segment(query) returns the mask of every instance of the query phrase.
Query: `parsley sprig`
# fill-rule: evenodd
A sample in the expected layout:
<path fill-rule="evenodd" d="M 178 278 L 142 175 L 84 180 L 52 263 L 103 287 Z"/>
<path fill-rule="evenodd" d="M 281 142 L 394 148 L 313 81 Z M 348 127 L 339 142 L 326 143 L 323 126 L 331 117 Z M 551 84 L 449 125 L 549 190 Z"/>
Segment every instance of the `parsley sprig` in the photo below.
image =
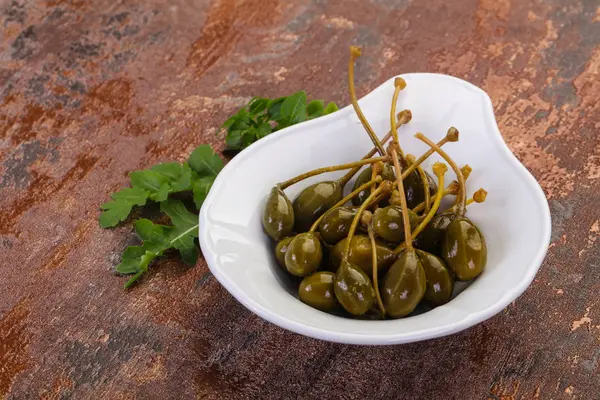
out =
<path fill-rule="evenodd" d="M 131 276 L 125 284 L 125 288 L 132 286 L 149 268 L 152 262 L 159 257 L 170 255 L 174 249 L 186 264 L 195 265 L 199 253 L 197 243 L 199 223 L 198 213 L 216 178 L 224 165 L 222 160 L 209 145 L 204 144 L 197 147 L 185 163 L 167 162 L 158 164 L 148 169 L 131 172 L 129 176 L 131 187 L 124 188 L 111 195 L 111 200 L 101 205 L 99 223 L 102 228 L 111 228 L 128 219 L 135 207 L 144 206 L 151 202 L 158 203 L 163 214 L 170 219 L 172 225 L 162 225 L 145 218 L 134 221 L 135 232 L 142 241 L 141 245 L 127 247 L 123 253 L 121 262 L 115 268 L 118 273 Z M 221 130 L 226 132 L 225 140 L 228 150 L 238 151 L 243 149 L 266 135 L 289 126 L 325 115 L 338 110 L 337 104 L 331 102 L 326 106 L 323 100 L 313 100 L 308 103 L 305 91 L 299 91 L 289 96 L 272 99 L 255 97 L 222 125 Z M 180 193 L 191 193 L 194 205 L 187 205 L 176 197 Z"/>
<path fill-rule="evenodd" d="M 307 97 L 305 91 L 299 91 L 289 96 L 272 99 L 255 97 L 244 107 L 226 121 L 221 127 L 226 133 L 225 139 L 228 150 L 241 150 L 263 137 L 271 133 L 293 125 L 337 111 L 337 105 L 331 101 L 326 107 L 323 100 L 313 100 L 307 104 Z"/>

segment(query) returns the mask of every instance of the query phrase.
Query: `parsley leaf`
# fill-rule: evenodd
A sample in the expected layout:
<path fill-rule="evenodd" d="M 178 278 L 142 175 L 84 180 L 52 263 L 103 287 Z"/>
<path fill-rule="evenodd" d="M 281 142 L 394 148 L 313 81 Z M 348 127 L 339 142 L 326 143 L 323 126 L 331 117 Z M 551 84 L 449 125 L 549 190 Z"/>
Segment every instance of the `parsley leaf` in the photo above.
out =
<path fill-rule="evenodd" d="M 212 176 L 216 176 L 223 167 L 223 163 L 221 159 L 209 145 L 201 145 L 194 150 L 188 159 L 188 163 L 192 170 L 197 173 L 199 177 Z"/>
<path fill-rule="evenodd" d="M 332 113 L 339 110 L 339 109 L 335 102 L 331 102 L 325 107 L 324 114 L 325 115 L 327 115 Z"/>
<path fill-rule="evenodd" d="M 325 108 L 323 100 L 314 100 L 307 104 L 307 99 L 305 91 L 299 91 L 289 96 L 272 99 L 257 97 L 252 98 L 248 104 L 240 109 L 237 113 L 225 121 L 218 132 L 226 132 L 225 141 L 227 145 L 226 149 L 232 151 L 239 151 L 271 133 L 292 125 L 322 116 L 337 110 L 335 103 L 329 103 Z"/>
<path fill-rule="evenodd" d="M 131 188 L 125 188 L 113 194 L 110 201 L 100 206 L 99 224 L 104 228 L 114 227 L 120 222 L 126 220 L 134 206 L 145 206 L 148 200 L 160 203 L 160 210 L 170 218 L 172 225 L 159 225 L 148 219 L 138 219 L 135 223 L 135 231 L 143 243 L 138 246 L 129 246 L 123 253 L 121 262 L 116 267 L 116 271 L 122 274 L 132 275 L 125 284 L 126 288 L 130 287 L 147 271 L 154 260 L 166 254 L 172 249 L 178 250 L 182 260 L 187 264 L 195 265 L 199 253 L 197 242 L 199 223 L 197 214 L 188 210 L 183 202 L 168 196 L 180 192 L 191 192 L 197 211 L 201 208 L 218 174 L 224 166 L 223 162 L 209 145 L 200 145 L 192 153 L 186 163 L 169 162 L 158 164 L 148 169 L 131 172 L 130 176 Z M 305 91 L 299 91 L 289 96 L 272 99 L 259 97 L 252 98 L 250 102 L 222 124 L 220 131 L 226 131 L 225 141 L 228 150 L 241 150 L 271 133 L 289 126 L 328 114 L 338 109 L 335 103 L 328 103 L 325 108 L 323 100 L 313 100 L 308 103 Z"/>
<path fill-rule="evenodd" d="M 124 221 L 128 216 L 134 206 L 140 206 L 145 205 L 148 195 L 146 191 L 140 188 L 136 187 L 134 188 L 124 188 L 115 193 L 111 196 L 113 200 L 101 205 L 102 212 L 99 217 L 99 223 L 102 228 L 107 228 L 116 226 L 119 222 Z"/>
<path fill-rule="evenodd" d="M 286 98 L 282 103 L 280 112 L 281 116 L 279 121 L 282 126 L 278 126 L 278 129 L 296 124 L 297 123 L 305 121 L 307 116 L 306 103 L 306 93 L 303 91 L 299 91 Z"/>
<path fill-rule="evenodd" d="M 111 196 L 113 200 L 101 205 L 102 212 L 99 218 L 99 223 L 102 228 L 107 228 L 116 226 L 119 222 L 124 221 L 130 214 L 133 206 L 141 206 L 146 204 L 147 199 L 158 202 L 166 200 L 169 194 L 193 189 L 192 188 L 192 171 L 187 163 L 182 164 L 174 162 L 168 162 L 155 165 L 151 169 L 135 171 L 130 174 L 130 180 L 133 188 L 125 188 Z"/>
<path fill-rule="evenodd" d="M 161 198 L 160 210 L 171 219 L 173 225 L 158 225 L 147 219 L 140 219 L 135 222 L 136 232 L 143 242 L 141 246 L 129 246 L 123 254 L 121 263 L 116 267 L 116 271 L 122 274 L 134 274 L 125 284 L 126 289 L 134 284 L 149 268 L 152 262 L 170 249 L 178 250 L 183 261 L 191 266 L 196 263 L 199 254 L 196 242 L 199 226 L 198 215 L 189 211 L 182 201 L 168 198 L 169 193 L 192 190 L 195 206 L 200 209 L 217 175 L 223 167 L 222 159 L 207 145 L 201 145 L 190 155 L 189 163 L 161 163 L 148 170 L 136 171 L 131 174 L 132 188 L 127 188 L 114 194 L 113 198 L 141 202 L 138 198 L 132 194 L 143 195 L 144 204 L 151 191 L 153 199 Z M 119 214 L 124 220 L 131 210 L 130 206 Z M 107 210 L 118 209 L 118 207 L 111 205 L 103 205 Z M 101 221 L 112 216 L 101 216 Z M 115 225 L 120 221 L 111 221 Z"/>
<path fill-rule="evenodd" d="M 194 181 L 192 189 L 193 191 L 193 196 L 194 202 L 197 208 L 200 209 L 203 203 L 206 198 L 211 187 L 215 180 L 215 177 L 204 177 L 198 179 Z"/>
<path fill-rule="evenodd" d="M 166 199 L 168 195 L 169 186 L 167 178 L 155 171 L 151 170 L 141 170 L 130 173 L 130 179 L 132 186 L 143 189 L 149 193 L 149 199 L 156 201 L 161 201 Z"/>
<path fill-rule="evenodd" d="M 258 114 L 262 112 L 266 109 L 269 104 L 269 99 L 265 98 L 255 97 L 250 101 L 249 106 L 249 113 L 252 114 Z"/>
<path fill-rule="evenodd" d="M 149 266 L 154 259 L 163 255 L 164 251 L 171 247 L 165 235 L 164 231 L 167 227 L 160 225 L 156 225 L 151 221 L 147 219 L 141 219 L 135 222 L 136 233 L 145 242 L 140 246 L 129 246 L 125 251 L 122 257 L 122 262 L 116 267 L 116 271 L 122 274 L 134 274 L 125 284 L 125 288 L 129 287 L 144 273 L 148 271 Z"/>
<path fill-rule="evenodd" d="M 147 272 L 152 261 L 158 257 L 162 256 L 166 250 L 174 248 L 179 251 L 182 259 L 186 264 L 195 265 L 198 255 L 198 248 L 194 239 L 198 237 L 199 224 L 197 215 L 188 211 L 184 204 L 178 200 L 169 199 L 161 203 L 161 210 L 168 215 L 173 222 L 173 226 L 158 225 L 147 219 L 141 219 L 135 222 L 136 233 L 143 241 L 142 246 L 129 246 L 125 251 L 122 257 L 122 262 L 116 267 L 116 271 L 123 274 L 135 274 L 125 283 L 125 288 L 129 287 L 142 275 Z"/>
<path fill-rule="evenodd" d="M 179 251 L 183 261 L 187 264 L 193 265 L 196 263 L 198 252 L 194 239 L 198 237 L 199 220 L 198 215 L 189 212 L 181 201 L 170 199 L 161 203 L 161 211 L 165 212 L 171 219 L 174 227 L 170 227 L 166 232 L 170 247 L 174 247 Z"/>
<path fill-rule="evenodd" d="M 322 100 L 313 100 L 308 104 L 306 108 L 306 112 L 308 117 L 308 119 L 312 119 L 317 118 L 324 115 L 325 106 L 324 105 L 324 101 Z"/>
<path fill-rule="evenodd" d="M 166 179 L 170 187 L 169 192 L 179 192 L 187 190 L 190 190 L 191 186 L 192 171 L 190 167 L 187 163 L 182 164 L 175 162 L 168 162 L 155 165 L 150 169 L 155 172 L 156 172 Z"/>
<path fill-rule="evenodd" d="M 270 101 L 267 108 L 267 114 L 269 118 L 273 121 L 279 121 L 280 119 L 282 103 L 286 100 L 287 97 L 281 97 Z"/>

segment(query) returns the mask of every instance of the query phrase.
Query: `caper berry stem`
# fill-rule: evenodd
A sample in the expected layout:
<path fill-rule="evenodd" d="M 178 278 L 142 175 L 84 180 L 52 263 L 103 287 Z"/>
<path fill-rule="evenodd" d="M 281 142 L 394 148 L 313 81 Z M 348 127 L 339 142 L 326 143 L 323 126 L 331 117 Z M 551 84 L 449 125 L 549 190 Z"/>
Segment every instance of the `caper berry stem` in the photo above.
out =
<path fill-rule="evenodd" d="M 439 208 L 441 201 L 443 197 L 444 190 L 442 189 L 444 185 L 444 176 L 447 169 L 446 164 L 438 163 L 434 163 L 434 172 L 438 178 L 438 190 L 434 199 L 434 202 L 431 208 L 424 218 L 412 233 L 410 241 L 402 243 L 395 250 L 394 248 L 394 253 L 399 254 L 405 248 L 407 248 L 407 243 L 412 242 L 423 230 L 429 224 Z"/>
<path fill-rule="evenodd" d="M 372 252 L 372 265 L 373 285 L 375 290 L 377 302 L 383 318 L 385 318 L 386 313 L 381 296 L 379 289 L 378 280 L 378 268 L 377 249 L 373 227 L 371 222 L 368 226 L 368 235 L 370 240 Z"/>
<path fill-rule="evenodd" d="M 350 96 L 353 107 L 358 117 L 368 134 L 377 150 L 382 156 L 385 155 L 385 151 L 382 145 L 363 113 L 358 104 L 354 84 L 354 62 L 361 54 L 361 49 L 356 46 L 350 46 L 350 56 L 348 70 L 348 79 Z"/>
<path fill-rule="evenodd" d="M 424 195 L 424 214 L 427 214 L 429 212 L 431 199 L 430 193 L 430 189 L 429 180 L 426 175 L 425 172 L 421 166 L 417 167 L 417 171 L 419 175 L 423 185 Z M 414 155 L 407 155 L 407 159 L 411 164 L 416 161 Z"/>
<path fill-rule="evenodd" d="M 377 209 L 378 206 L 381 201 L 382 201 L 387 197 L 389 197 L 389 193 L 386 193 L 382 192 L 374 199 L 370 202 L 369 207 L 374 210 Z"/>
<path fill-rule="evenodd" d="M 485 189 L 481 188 L 475 192 L 472 197 L 467 200 L 466 202 L 466 206 L 468 206 L 474 203 L 481 203 L 485 202 L 487 196 L 487 192 Z M 453 206 L 444 212 L 455 212 L 456 210 L 456 206 Z"/>
<path fill-rule="evenodd" d="M 390 116 L 390 121 L 391 131 L 393 135 L 395 141 L 397 145 L 397 150 L 401 159 L 404 160 L 405 158 L 404 154 L 400 146 L 397 129 L 396 118 L 396 111 L 397 101 L 399 94 L 402 89 L 406 87 L 406 83 L 403 78 L 397 77 L 394 81 L 394 92 L 392 98 L 392 102 Z"/>
<path fill-rule="evenodd" d="M 397 127 L 398 129 L 403 125 L 408 123 L 412 118 L 412 114 L 410 110 L 406 109 L 398 113 L 398 123 Z M 346 173 L 339 181 L 342 186 L 345 186 L 360 169 L 362 167 L 356 167 Z M 365 155 L 362 159 L 367 159 L 373 157 L 378 150 L 375 146 L 374 148 Z M 381 143 L 384 144 L 393 136 L 391 130 L 381 139 Z"/>
<path fill-rule="evenodd" d="M 347 260 L 349 256 L 350 246 L 359 221 L 362 214 L 376 197 L 381 193 L 391 191 L 392 187 L 392 183 L 388 181 L 383 181 L 377 189 L 367 197 L 367 198 L 361 205 L 357 212 L 357 213 L 352 222 L 347 236 L 347 240 L 343 255 L 343 259 Z"/>
<path fill-rule="evenodd" d="M 390 121 L 392 134 L 394 135 L 394 143 L 393 141 L 387 149 L 392 151 L 390 153 L 393 163 L 395 169 L 397 186 L 400 196 L 403 219 L 404 230 L 407 248 L 412 250 L 411 230 L 408 211 L 403 182 L 402 169 L 399 162 L 398 156 L 398 152 L 403 155 L 402 151 L 400 148 L 397 131 L 395 113 L 396 106 L 399 93 L 406 85 L 406 82 L 401 78 L 396 78 L 394 82 L 395 89 L 392 99 L 392 103 L 390 113 Z"/>
<path fill-rule="evenodd" d="M 467 164 L 460 168 L 460 169 L 465 181 L 465 191 L 466 189 L 466 183 L 472 171 L 472 168 Z M 456 207 L 459 202 L 460 198 L 461 197 L 457 196 L 452 205 L 452 208 L 456 209 Z M 467 202 L 468 204 L 468 199 Z"/>
<path fill-rule="evenodd" d="M 403 175 L 403 179 L 404 179 L 426 160 L 430 156 L 437 150 L 430 148 L 418 158 L 414 163 L 410 165 L 404 170 Z M 437 143 L 437 146 L 441 148 L 444 145 L 449 142 L 457 142 L 459 137 L 459 133 L 457 129 L 452 126 L 447 132 L 446 136 Z"/>
<path fill-rule="evenodd" d="M 351 200 L 356 196 L 362 191 L 366 189 L 373 184 L 377 184 L 382 181 L 382 177 L 377 175 L 374 179 L 360 186 L 331 207 L 331 209 L 343 206 L 346 203 Z M 313 224 L 308 232 L 314 232 L 318 227 L 321 221 L 325 215 L 324 212 Z"/>
<path fill-rule="evenodd" d="M 379 164 L 373 164 L 371 167 L 371 180 L 373 181 L 378 174 L 381 174 L 382 171 L 378 171 L 378 168 L 375 167 Z M 376 185 L 374 182 L 370 187 L 370 193 L 371 193 L 376 189 Z"/>
<path fill-rule="evenodd" d="M 458 183 L 457 181 L 453 181 L 443 192 L 443 197 L 445 197 L 449 195 L 457 195 L 457 191 Z M 418 213 L 424 210 L 425 206 L 425 202 L 422 202 L 412 209 L 413 213 Z M 434 200 L 434 198 L 430 198 L 429 204 L 430 208 Z"/>
<path fill-rule="evenodd" d="M 365 159 L 349 163 L 319 168 L 311 171 L 306 172 L 291 179 L 280 183 L 278 185 L 282 190 L 305 179 L 324 173 L 331 172 L 353 168 L 357 167 L 361 167 L 368 164 L 372 164 L 381 161 L 388 161 L 387 155 L 382 157 L 377 157 Z"/>
<path fill-rule="evenodd" d="M 457 177 L 459 184 L 459 191 L 458 195 L 459 199 L 457 203 L 456 216 L 464 216 L 466 211 L 466 191 L 465 180 L 463 175 L 461 171 L 456 164 L 449 155 L 436 144 L 420 132 L 415 135 L 415 137 L 422 141 L 428 145 L 442 157 L 450 166 L 454 171 Z"/>
<path fill-rule="evenodd" d="M 399 163 L 397 152 L 397 143 L 394 142 L 390 144 L 391 155 L 393 162 L 396 174 L 397 179 L 396 180 L 397 186 L 400 196 L 403 221 L 405 237 L 405 241 L 407 249 L 412 250 L 413 248 L 412 244 L 411 231 L 408 209 L 404 188 L 402 175 L 402 171 L 401 167 Z"/>

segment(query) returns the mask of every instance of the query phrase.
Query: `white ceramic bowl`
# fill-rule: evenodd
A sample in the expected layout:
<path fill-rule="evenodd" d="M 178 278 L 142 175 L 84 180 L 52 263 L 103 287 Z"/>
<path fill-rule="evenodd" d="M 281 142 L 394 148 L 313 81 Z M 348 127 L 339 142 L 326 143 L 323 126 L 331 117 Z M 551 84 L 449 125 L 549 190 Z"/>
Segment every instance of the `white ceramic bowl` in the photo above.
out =
<path fill-rule="evenodd" d="M 451 125 L 460 130 L 460 142 L 447 144 L 444 148 L 460 164 L 471 164 L 473 172 L 468 181 L 469 194 L 483 186 L 489 193 L 486 203 L 469 206 L 468 215 L 482 231 L 488 244 L 488 261 L 483 274 L 445 305 L 419 315 L 397 320 L 374 321 L 347 319 L 322 312 L 301 303 L 276 263 L 273 252 L 273 244 L 262 230 L 261 219 L 266 197 L 275 184 L 314 168 L 357 160 L 373 147 L 351 106 L 330 115 L 297 125 L 265 137 L 240 153 L 221 171 L 200 212 L 200 242 L 203 254 L 214 276 L 238 301 L 263 318 L 279 326 L 307 336 L 337 342 L 374 345 L 406 343 L 448 335 L 465 329 L 493 316 L 522 294 L 532 281 L 547 251 L 551 230 L 549 207 L 544 194 L 537 182 L 506 146 L 496 124 L 491 101 L 485 92 L 470 83 L 445 75 L 416 73 L 402 75 L 408 84 L 398 100 L 398 110 L 409 108 L 414 117 L 409 124 L 400 128 L 400 140 L 404 150 L 418 156 L 428 148 L 412 136 L 417 132 L 422 132 L 436 142 L 443 137 Z M 380 138 L 389 130 L 389 114 L 394 79 L 392 78 L 361 99 L 359 103 Z M 302 189 L 312 183 L 341 176 L 342 171 L 314 177 L 285 190 L 292 201 Z M 450 169 L 446 177 L 447 182 L 455 178 Z M 432 156 L 426 166 L 439 159 Z"/>

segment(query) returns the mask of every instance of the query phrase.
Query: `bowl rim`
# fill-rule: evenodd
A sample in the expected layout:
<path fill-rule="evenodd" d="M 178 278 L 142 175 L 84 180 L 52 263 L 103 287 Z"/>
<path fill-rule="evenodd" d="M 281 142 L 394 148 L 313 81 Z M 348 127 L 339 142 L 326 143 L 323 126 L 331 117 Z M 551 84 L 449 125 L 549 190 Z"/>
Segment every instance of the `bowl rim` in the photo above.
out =
<path fill-rule="evenodd" d="M 544 205 L 541 210 L 543 222 L 541 227 L 544 246 L 540 246 L 532 262 L 519 284 L 507 289 L 503 296 L 494 303 L 478 311 L 467 313 L 461 318 L 433 329 L 429 328 L 409 332 L 373 336 L 368 334 L 347 332 L 335 332 L 303 324 L 276 313 L 247 296 L 244 291 L 228 278 L 221 268 L 209 243 L 209 230 L 202 228 L 207 225 L 209 207 L 219 187 L 224 184 L 224 172 L 234 168 L 252 153 L 257 151 L 291 132 L 304 129 L 312 124 L 320 124 L 337 119 L 345 118 L 355 112 L 351 104 L 333 113 L 286 128 L 265 137 L 243 150 L 227 163 L 216 179 L 200 211 L 199 218 L 199 241 L 202 252 L 209 268 L 219 283 L 238 301 L 248 309 L 262 318 L 280 327 L 302 335 L 333 342 L 366 345 L 388 345 L 414 342 L 444 336 L 461 331 L 482 322 L 498 313 L 522 294 L 531 284 L 545 257 L 551 240 L 551 217 L 547 199 L 541 187 L 533 176 L 511 151 L 503 139 L 497 124 L 491 99 L 485 91 L 472 83 L 450 75 L 434 73 L 405 73 L 390 78 L 360 99 L 359 102 L 377 94 L 398 77 L 447 79 L 480 93 L 484 102 L 483 112 L 488 114 L 488 120 L 493 122 L 489 127 L 492 138 L 503 156 L 533 191 L 536 205 Z"/>

